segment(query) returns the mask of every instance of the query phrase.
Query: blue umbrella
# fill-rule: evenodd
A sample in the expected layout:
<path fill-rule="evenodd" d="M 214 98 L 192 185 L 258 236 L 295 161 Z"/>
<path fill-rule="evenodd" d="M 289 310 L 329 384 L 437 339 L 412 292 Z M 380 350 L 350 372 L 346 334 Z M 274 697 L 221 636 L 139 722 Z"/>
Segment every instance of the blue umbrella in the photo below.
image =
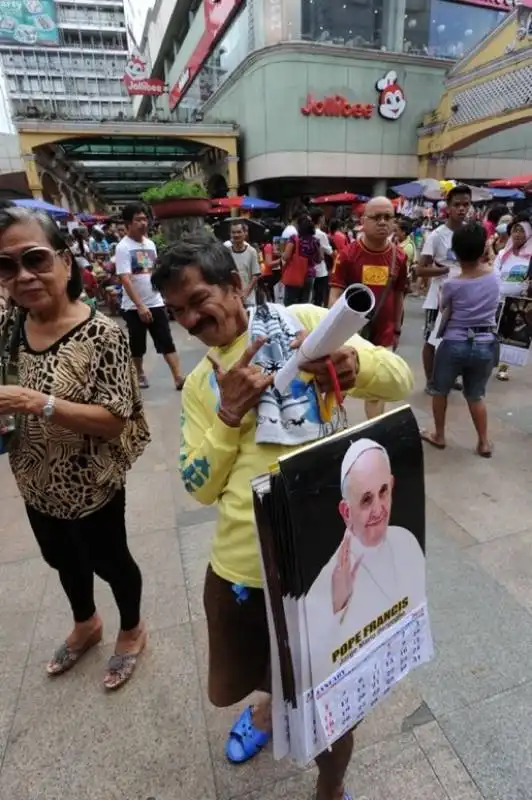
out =
<path fill-rule="evenodd" d="M 248 196 L 244 195 L 242 203 L 240 207 L 244 209 L 253 210 L 262 210 L 275 209 L 279 208 L 279 204 L 273 202 L 258 198 Z"/>
<path fill-rule="evenodd" d="M 507 188 L 509 189 L 500 188 L 496 188 L 484 187 L 489 191 L 493 198 L 499 199 L 516 200 L 521 199 L 525 199 L 525 194 L 521 190 L 517 189 Z"/>
<path fill-rule="evenodd" d="M 408 199 L 414 199 L 423 196 L 425 188 L 422 184 L 416 181 L 415 181 L 391 187 L 392 191 Z"/>
<path fill-rule="evenodd" d="M 41 199 L 17 199 L 13 201 L 15 205 L 33 210 L 46 212 L 52 216 L 59 218 L 70 216 L 71 212 L 67 209 L 55 206 Z"/>

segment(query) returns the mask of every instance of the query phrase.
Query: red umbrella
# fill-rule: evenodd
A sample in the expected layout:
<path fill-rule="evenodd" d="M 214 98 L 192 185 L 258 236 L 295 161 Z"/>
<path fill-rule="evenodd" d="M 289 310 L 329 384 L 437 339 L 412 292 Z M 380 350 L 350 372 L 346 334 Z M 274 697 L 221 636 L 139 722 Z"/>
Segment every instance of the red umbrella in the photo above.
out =
<path fill-rule="evenodd" d="M 211 200 L 213 208 L 220 208 L 224 209 L 235 208 L 241 208 L 245 198 L 244 196 L 229 196 L 221 198 Z"/>
<path fill-rule="evenodd" d="M 532 174 L 525 175 L 517 176 L 495 180 L 489 182 L 487 187 L 494 188 L 508 188 L 523 189 L 532 183 Z"/>
<path fill-rule="evenodd" d="M 350 204 L 356 202 L 358 198 L 358 195 L 348 192 L 344 192 L 342 193 L 334 194 L 317 197 L 311 199 L 311 203 L 318 205 L 329 204 Z"/>

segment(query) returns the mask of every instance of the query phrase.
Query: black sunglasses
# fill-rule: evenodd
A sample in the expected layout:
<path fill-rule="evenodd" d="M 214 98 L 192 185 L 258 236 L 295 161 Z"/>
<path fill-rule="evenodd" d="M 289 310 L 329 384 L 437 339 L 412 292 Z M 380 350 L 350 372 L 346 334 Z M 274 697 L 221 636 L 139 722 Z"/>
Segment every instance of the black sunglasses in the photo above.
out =
<path fill-rule="evenodd" d="M 42 246 L 37 246 L 26 249 L 16 257 L 6 254 L 0 253 L 0 283 L 7 283 L 15 279 L 21 269 L 37 274 L 42 274 L 51 272 L 54 267 L 55 256 L 61 252 Z"/>

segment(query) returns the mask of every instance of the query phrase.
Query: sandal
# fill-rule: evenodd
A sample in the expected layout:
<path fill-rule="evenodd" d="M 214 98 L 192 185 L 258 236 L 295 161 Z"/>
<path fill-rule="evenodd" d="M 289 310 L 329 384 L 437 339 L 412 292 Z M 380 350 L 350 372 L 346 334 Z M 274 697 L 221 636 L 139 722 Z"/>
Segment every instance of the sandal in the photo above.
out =
<path fill-rule="evenodd" d="M 429 444 L 433 447 L 439 450 L 444 450 L 447 444 L 436 441 L 433 434 L 425 430 L 420 430 L 420 436 L 423 441 Z"/>
<path fill-rule="evenodd" d="M 489 459 L 492 457 L 493 451 L 493 447 L 490 443 L 489 449 L 485 450 L 481 450 L 480 446 L 477 446 L 476 451 L 477 455 L 483 458 Z"/>
<path fill-rule="evenodd" d="M 133 674 L 137 665 L 138 659 L 145 647 L 147 639 L 146 634 L 142 634 L 142 639 L 141 646 L 138 652 L 132 653 L 119 654 L 115 653 L 108 661 L 106 673 L 103 680 L 104 686 L 107 690 L 116 690 L 129 681 Z"/>
<path fill-rule="evenodd" d="M 72 648 L 65 642 L 56 650 L 52 658 L 46 668 L 48 675 L 54 677 L 65 673 L 74 667 L 81 657 L 102 640 L 103 633 L 101 627 L 89 637 L 81 648 Z"/>
<path fill-rule="evenodd" d="M 509 375 L 507 370 L 500 370 L 496 375 L 497 380 L 504 382 L 508 382 L 509 380 Z"/>
<path fill-rule="evenodd" d="M 148 380 L 146 376 L 142 375 L 143 376 L 139 376 L 139 388 L 142 389 L 146 389 L 150 388 L 150 385 Z"/>
<path fill-rule="evenodd" d="M 252 707 L 248 706 L 235 723 L 230 731 L 225 750 L 226 757 L 233 763 L 243 763 L 249 760 L 259 753 L 262 749 L 270 740 L 271 734 L 258 729 L 253 725 L 252 712 Z"/>

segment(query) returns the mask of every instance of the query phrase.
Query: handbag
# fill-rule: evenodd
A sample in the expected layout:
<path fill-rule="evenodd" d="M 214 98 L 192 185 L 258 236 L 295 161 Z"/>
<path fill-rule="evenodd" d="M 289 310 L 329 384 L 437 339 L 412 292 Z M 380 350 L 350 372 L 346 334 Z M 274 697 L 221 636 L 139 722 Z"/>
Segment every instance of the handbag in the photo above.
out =
<path fill-rule="evenodd" d="M 395 274 L 396 258 L 397 252 L 394 245 L 392 256 L 392 263 L 387 283 L 376 305 L 371 313 L 368 321 L 359 333 L 361 337 L 371 342 L 376 320 L 386 301 L 393 287 L 395 279 Z"/>
<path fill-rule="evenodd" d="M 23 317 L 22 311 L 13 306 L 12 313 L 4 326 L 0 340 L 0 386 L 13 385 L 18 384 L 18 358 Z M 19 431 L 19 418 L 13 414 L 0 416 L 0 455 L 10 452 L 15 445 Z"/>
<path fill-rule="evenodd" d="M 307 258 L 301 255 L 299 241 L 299 237 L 296 237 L 294 244 L 294 250 L 290 259 L 285 264 L 281 279 L 284 286 L 300 288 L 304 286 L 309 267 L 309 263 Z"/>

